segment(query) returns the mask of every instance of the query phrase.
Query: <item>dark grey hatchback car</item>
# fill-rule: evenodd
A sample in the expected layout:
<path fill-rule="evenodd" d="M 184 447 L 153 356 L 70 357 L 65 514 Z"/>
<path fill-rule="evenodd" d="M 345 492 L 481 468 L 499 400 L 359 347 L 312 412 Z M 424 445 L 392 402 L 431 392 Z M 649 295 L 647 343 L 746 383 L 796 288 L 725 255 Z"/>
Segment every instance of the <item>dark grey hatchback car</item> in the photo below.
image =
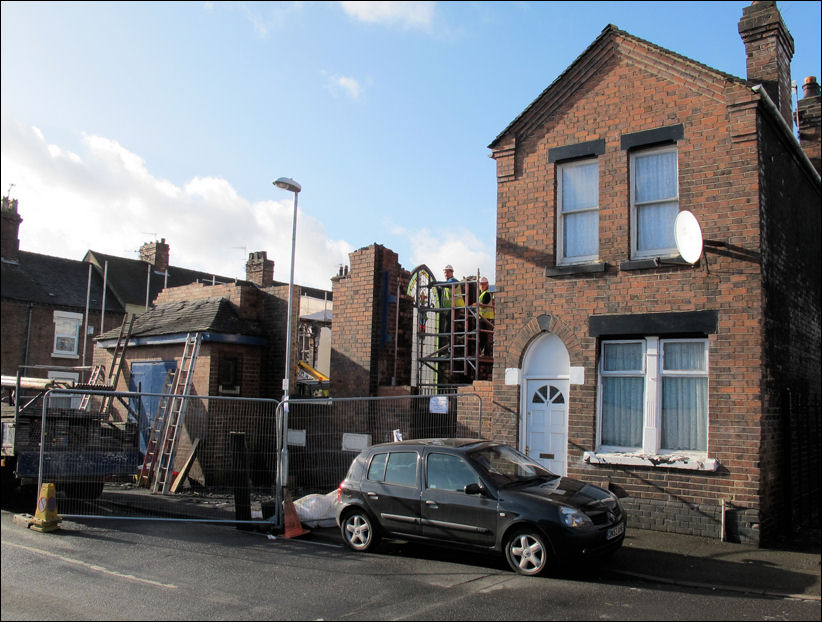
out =
<path fill-rule="evenodd" d="M 375 546 L 382 536 L 483 549 L 502 552 L 513 570 L 523 575 L 539 575 L 555 564 L 579 558 L 605 556 L 621 547 L 625 534 L 626 514 L 616 496 L 600 487 L 551 473 L 508 445 L 478 439 L 421 439 L 375 445 L 363 451 L 353 462 L 344 481 L 340 485 L 335 509 L 343 540 L 354 551 L 366 551 Z"/>

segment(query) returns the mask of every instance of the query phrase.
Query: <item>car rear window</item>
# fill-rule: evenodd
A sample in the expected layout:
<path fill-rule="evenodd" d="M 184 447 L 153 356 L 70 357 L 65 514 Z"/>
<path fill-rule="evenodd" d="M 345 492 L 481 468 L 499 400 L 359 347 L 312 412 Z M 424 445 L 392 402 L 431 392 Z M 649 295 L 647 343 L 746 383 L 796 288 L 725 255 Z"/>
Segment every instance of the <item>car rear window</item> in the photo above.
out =
<path fill-rule="evenodd" d="M 369 467 L 367 479 L 372 480 L 381 481 L 384 475 L 386 462 L 388 454 L 386 453 L 382 453 L 380 454 L 375 454 L 372 459 Z"/>

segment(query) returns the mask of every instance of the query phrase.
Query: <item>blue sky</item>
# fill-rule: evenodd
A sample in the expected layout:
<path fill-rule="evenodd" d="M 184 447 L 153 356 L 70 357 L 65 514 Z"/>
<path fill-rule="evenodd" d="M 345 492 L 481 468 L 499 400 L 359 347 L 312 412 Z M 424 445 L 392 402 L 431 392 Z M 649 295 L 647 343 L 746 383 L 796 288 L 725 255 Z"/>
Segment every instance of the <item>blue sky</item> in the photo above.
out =
<path fill-rule="evenodd" d="M 494 280 L 496 180 L 487 145 L 548 86 L 609 24 L 730 74 L 745 77 L 745 50 L 736 28 L 746 2 L 200 2 L 78 3 L 2 2 L 2 192 L 19 200 L 21 249 L 81 260 L 87 248 L 133 258 L 142 243 L 163 237 L 171 245 L 171 264 L 243 279 L 247 253 L 264 249 L 275 262 L 275 279 L 289 280 L 292 195 L 271 185 L 275 177 L 288 176 L 300 182 L 296 282 L 330 290 L 330 279 L 353 250 L 378 242 L 395 251 L 407 270 L 425 262 L 440 275 L 443 264 L 453 263 L 457 276 L 480 273 Z M 796 44 L 791 74 L 800 86 L 805 76 L 820 76 L 820 2 L 778 2 Z"/>

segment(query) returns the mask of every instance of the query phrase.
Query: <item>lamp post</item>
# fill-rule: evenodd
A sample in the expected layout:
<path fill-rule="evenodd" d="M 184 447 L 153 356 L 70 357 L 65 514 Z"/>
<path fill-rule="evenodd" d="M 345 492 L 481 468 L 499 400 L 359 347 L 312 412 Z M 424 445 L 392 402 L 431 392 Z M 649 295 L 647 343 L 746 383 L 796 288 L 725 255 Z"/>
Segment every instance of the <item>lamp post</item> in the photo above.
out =
<path fill-rule="evenodd" d="M 294 193 L 294 199 L 291 252 L 291 261 L 288 300 L 286 340 L 285 370 L 282 388 L 283 390 L 282 410 L 278 409 L 278 418 L 277 451 L 279 455 L 279 466 L 277 470 L 277 478 L 275 494 L 276 503 L 275 516 L 279 525 L 283 525 L 283 489 L 287 485 L 288 459 L 288 453 L 286 435 L 288 415 L 288 405 L 290 381 L 292 316 L 295 257 L 296 230 L 298 195 L 301 190 L 300 184 L 290 178 L 280 177 L 272 183 L 277 187 Z"/>
<path fill-rule="evenodd" d="M 283 399 L 286 408 L 289 395 L 290 376 L 291 343 L 293 300 L 296 230 L 297 216 L 298 194 L 301 190 L 300 184 L 290 178 L 282 177 L 275 180 L 273 184 L 277 187 L 294 193 L 294 204 L 291 249 L 291 259 L 287 315 L 285 369 L 283 383 L 282 387 L 283 391 Z"/>

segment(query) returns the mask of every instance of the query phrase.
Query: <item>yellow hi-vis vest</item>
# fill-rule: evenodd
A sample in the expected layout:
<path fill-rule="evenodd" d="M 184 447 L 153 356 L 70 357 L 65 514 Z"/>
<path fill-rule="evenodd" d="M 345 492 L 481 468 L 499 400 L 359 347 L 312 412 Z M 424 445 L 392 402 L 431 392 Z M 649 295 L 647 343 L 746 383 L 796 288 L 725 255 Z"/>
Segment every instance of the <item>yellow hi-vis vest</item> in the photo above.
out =
<path fill-rule="evenodd" d="M 479 313 L 482 318 L 493 321 L 495 318 L 495 311 L 493 306 L 480 306 Z M 492 296 L 491 291 L 487 290 L 480 293 L 479 300 L 480 305 L 491 305 L 492 301 Z"/>
<path fill-rule="evenodd" d="M 455 299 L 454 304 L 455 307 L 465 307 L 465 299 L 458 281 L 455 278 L 453 281 L 449 281 L 442 287 L 441 308 L 450 308 L 452 305 L 452 288 L 453 290 L 453 295 Z"/>

